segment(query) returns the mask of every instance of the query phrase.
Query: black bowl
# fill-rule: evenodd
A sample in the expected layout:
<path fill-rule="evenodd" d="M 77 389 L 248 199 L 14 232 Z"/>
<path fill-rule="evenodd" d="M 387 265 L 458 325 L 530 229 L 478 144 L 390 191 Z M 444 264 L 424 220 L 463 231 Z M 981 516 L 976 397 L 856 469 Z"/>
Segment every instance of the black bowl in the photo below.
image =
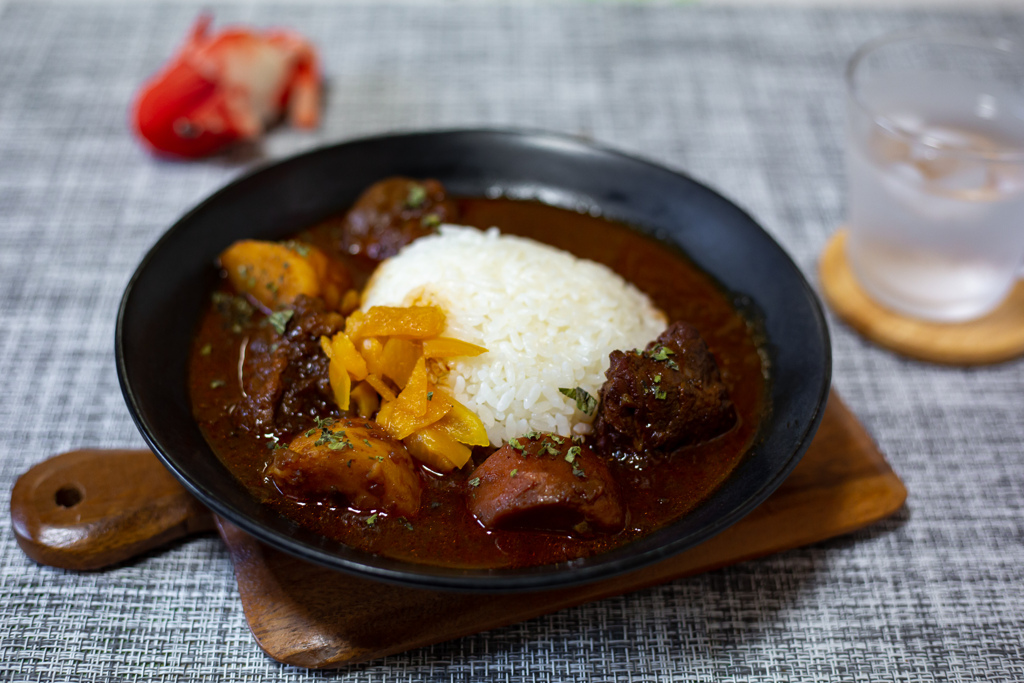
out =
<path fill-rule="evenodd" d="M 210 509 L 264 542 L 308 561 L 368 578 L 431 589 L 492 591 L 537 590 L 583 583 L 633 570 L 694 546 L 727 528 L 764 501 L 792 470 L 809 445 L 821 418 L 830 385 L 831 360 L 828 330 L 816 296 L 789 257 L 747 214 L 713 191 L 687 177 L 652 164 L 573 139 L 545 134 L 491 131 L 458 131 L 386 136 L 343 143 L 269 165 L 229 184 L 181 218 L 147 254 L 125 290 L 116 327 L 116 360 L 121 387 L 131 414 L 148 444 L 177 478 Z M 252 497 L 213 454 L 192 417 L 186 384 L 187 357 L 197 321 L 217 277 L 214 259 L 229 244 L 243 238 L 279 239 L 349 207 L 367 185 L 390 175 L 438 178 L 454 195 L 529 198 L 567 208 L 598 208 L 604 216 L 627 223 L 678 246 L 730 292 L 749 299 L 762 318 L 771 368 L 770 405 L 758 443 L 721 487 L 696 509 L 676 522 L 641 539 L 601 555 L 573 562 L 518 569 L 457 569 L 414 564 L 364 553 L 300 527 Z"/>

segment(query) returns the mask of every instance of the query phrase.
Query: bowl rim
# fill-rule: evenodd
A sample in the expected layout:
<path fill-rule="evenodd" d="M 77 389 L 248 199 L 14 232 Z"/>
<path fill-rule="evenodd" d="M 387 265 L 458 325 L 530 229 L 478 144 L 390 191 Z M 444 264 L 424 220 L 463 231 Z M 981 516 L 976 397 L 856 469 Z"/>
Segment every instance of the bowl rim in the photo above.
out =
<path fill-rule="evenodd" d="M 591 583 L 643 568 L 695 546 L 720 533 L 759 506 L 787 478 L 807 450 L 823 416 L 830 389 L 832 365 L 830 336 L 822 305 L 804 275 L 786 251 L 747 212 L 709 186 L 680 171 L 591 141 L 539 129 L 481 128 L 409 131 L 356 138 L 314 148 L 285 158 L 267 160 L 237 176 L 183 214 L 157 240 L 145 254 L 127 284 L 120 301 L 115 328 L 115 362 L 119 383 L 129 412 L 145 442 L 186 489 L 213 512 L 263 542 L 299 558 L 371 580 L 423 589 L 490 593 L 543 590 Z M 825 354 L 814 408 L 803 431 L 797 437 L 787 460 L 749 496 L 696 532 L 622 558 L 575 567 L 575 561 L 509 570 L 465 570 L 396 560 L 366 553 L 367 557 L 382 558 L 380 565 L 340 557 L 322 549 L 300 544 L 239 512 L 210 492 L 173 458 L 154 435 L 150 424 L 143 418 L 139 396 L 132 385 L 125 356 L 125 331 L 127 308 L 140 278 L 165 245 L 197 215 L 219 202 L 229 191 L 266 172 L 353 145 L 425 138 L 454 136 L 512 139 L 522 142 L 571 147 L 622 162 L 641 165 L 686 181 L 728 205 L 770 241 L 798 277 Z M 593 558 L 598 558 L 628 547 L 659 532 L 655 532 Z M 660 241 L 665 241 L 652 231 L 640 230 Z"/>

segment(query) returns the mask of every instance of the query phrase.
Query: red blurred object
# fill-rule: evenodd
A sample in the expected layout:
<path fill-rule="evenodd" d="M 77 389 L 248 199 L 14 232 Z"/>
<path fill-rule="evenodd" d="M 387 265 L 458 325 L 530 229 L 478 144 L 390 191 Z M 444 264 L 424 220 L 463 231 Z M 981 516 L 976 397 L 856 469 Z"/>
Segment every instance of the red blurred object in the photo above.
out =
<path fill-rule="evenodd" d="M 165 68 L 142 87 L 132 113 L 132 126 L 154 153 L 195 159 L 211 154 L 234 142 L 258 137 L 287 111 L 288 120 L 297 127 L 312 128 L 319 123 L 320 77 L 316 49 L 298 34 L 281 30 L 256 32 L 243 28 L 229 28 L 211 36 L 208 31 L 213 17 L 203 14 L 196 22 L 184 46 Z"/>

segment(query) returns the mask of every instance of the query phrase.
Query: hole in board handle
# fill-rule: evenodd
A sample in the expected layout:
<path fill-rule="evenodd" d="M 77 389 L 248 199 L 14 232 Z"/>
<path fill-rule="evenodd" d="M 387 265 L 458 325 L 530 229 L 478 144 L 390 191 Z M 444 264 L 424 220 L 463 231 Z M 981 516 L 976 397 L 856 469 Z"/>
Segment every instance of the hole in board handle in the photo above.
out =
<path fill-rule="evenodd" d="M 57 490 L 54 497 L 56 504 L 67 509 L 73 507 L 81 501 L 83 496 L 82 492 L 78 487 L 71 485 L 66 485 Z"/>

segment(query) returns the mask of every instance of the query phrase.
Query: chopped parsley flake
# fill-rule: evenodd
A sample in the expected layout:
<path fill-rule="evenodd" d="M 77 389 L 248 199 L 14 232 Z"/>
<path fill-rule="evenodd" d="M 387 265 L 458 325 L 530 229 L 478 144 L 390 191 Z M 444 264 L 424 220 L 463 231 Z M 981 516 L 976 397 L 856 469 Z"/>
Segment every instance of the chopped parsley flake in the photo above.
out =
<path fill-rule="evenodd" d="M 467 481 L 467 483 L 472 487 L 478 487 L 480 484 L 480 479 L 479 477 L 475 477 Z"/>
<path fill-rule="evenodd" d="M 648 355 L 652 360 L 659 361 L 666 361 L 670 355 L 675 355 L 673 351 L 663 345 L 659 345 Z"/>
<path fill-rule="evenodd" d="M 440 217 L 434 213 L 424 215 L 420 222 L 422 227 L 432 229 L 436 229 L 441 223 Z"/>
<path fill-rule="evenodd" d="M 284 335 L 287 324 L 294 314 L 292 309 L 277 311 L 268 316 L 266 320 L 266 323 L 272 326 L 278 334 Z"/>
<path fill-rule="evenodd" d="M 365 439 L 362 439 L 365 445 L 369 446 L 367 447 L 372 447 L 372 446 L 371 442 L 367 439 L 363 438 Z"/>
<path fill-rule="evenodd" d="M 571 399 L 575 400 L 577 409 L 586 414 L 591 416 L 596 408 L 597 404 L 597 400 L 586 391 L 579 387 L 574 388 L 559 388 L 559 392 Z"/>
<path fill-rule="evenodd" d="M 413 526 L 405 517 L 400 517 L 397 521 L 404 526 L 407 530 L 411 531 L 415 530 Z"/>
<path fill-rule="evenodd" d="M 664 400 L 667 396 L 667 392 L 663 390 L 658 390 L 655 394 L 655 398 L 658 400 Z"/>
<path fill-rule="evenodd" d="M 335 451 L 347 448 L 354 449 L 354 445 L 348 440 L 345 432 L 340 430 L 337 432 L 333 432 L 326 426 L 321 426 L 321 435 L 314 444 L 314 446 L 321 446 L 326 445 L 328 449 Z"/>
<path fill-rule="evenodd" d="M 541 448 L 541 454 L 559 455 L 559 449 L 553 444 L 547 441 L 544 441 Z"/>
<path fill-rule="evenodd" d="M 662 376 L 659 374 L 655 374 L 653 378 L 654 382 L 656 383 L 660 383 Z"/>
<path fill-rule="evenodd" d="M 205 356 L 209 356 L 212 351 L 212 345 L 208 343 L 203 346 L 200 350 L 200 355 Z"/>
<path fill-rule="evenodd" d="M 576 458 L 581 454 L 581 446 L 571 446 L 565 456 L 565 460 L 570 463 L 574 463 Z"/>
<path fill-rule="evenodd" d="M 221 379 L 215 379 L 210 382 L 210 388 L 214 389 L 219 388 L 225 386 L 226 382 Z"/>
<path fill-rule="evenodd" d="M 434 392 L 431 391 L 427 393 L 427 399 L 428 401 L 432 400 L 432 397 Z"/>
<path fill-rule="evenodd" d="M 376 523 L 379 513 L 374 513 L 365 520 L 366 526 L 372 526 Z"/>
<path fill-rule="evenodd" d="M 512 478 L 516 477 L 518 473 L 518 469 L 513 469 L 509 474 L 510 477 Z"/>
<path fill-rule="evenodd" d="M 275 434 L 271 433 L 267 433 L 263 436 L 270 440 L 266 446 L 269 450 L 284 449 L 285 447 L 284 445 L 280 444 L 279 439 Z"/>
<path fill-rule="evenodd" d="M 211 297 L 213 303 L 218 312 L 235 333 L 241 333 L 244 326 L 248 324 L 254 312 L 254 308 L 244 297 L 231 295 L 225 292 L 214 292 Z"/>
<path fill-rule="evenodd" d="M 412 209 L 420 208 L 427 198 L 427 194 L 426 190 L 422 185 L 415 184 L 410 187 L 405 203 L 406 207 Z"/>
<path fill-rule="evenodd" d="M 532 431 L 526 433 L 524 436 L 531 441 L 532 441 L 536 439 L 541 435 L 537 432 L 535 431 L 530 430 Z"/>
<path fill-rule="evenodd" d="M 514 449 L 521 452 L 525 451 L 525 446 L 518 438 L 514 438 L 509 443 L 512 447 Z"/>
<path fill-rule="evenodd" d="M 283 243 L 287 248 L 304 258 L 308 257 L 310 253 L 310 246 L 300 242 L 292 240 L 290 240 Z"/>

